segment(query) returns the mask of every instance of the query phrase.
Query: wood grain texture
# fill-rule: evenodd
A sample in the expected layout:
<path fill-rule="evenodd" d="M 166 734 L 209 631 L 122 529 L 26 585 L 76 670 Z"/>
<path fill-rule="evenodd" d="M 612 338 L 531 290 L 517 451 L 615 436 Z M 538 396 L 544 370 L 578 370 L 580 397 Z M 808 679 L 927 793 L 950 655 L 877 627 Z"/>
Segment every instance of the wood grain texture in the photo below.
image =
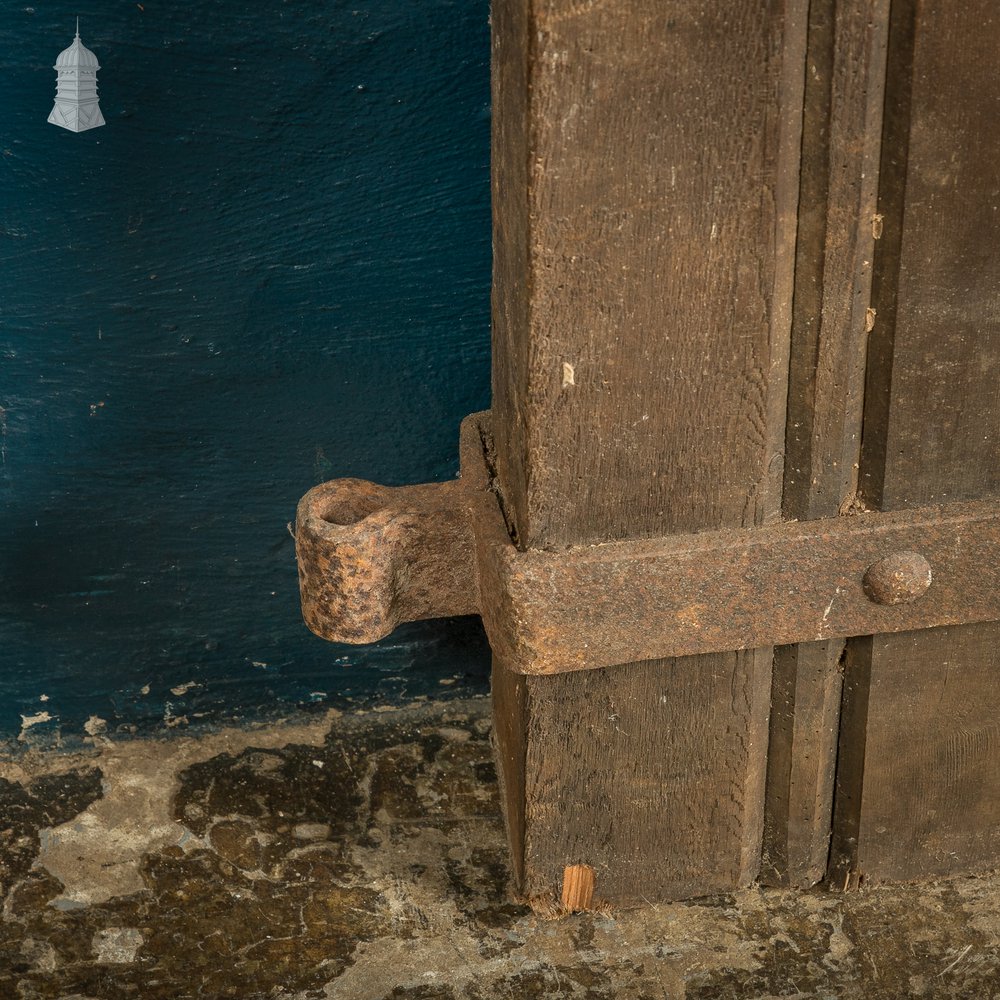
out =
<path fill-rule="evenodd" d="M 874 637 L 871 649 L 871 675 L 868 696 L 866 745 L 856 871 L 867 879 L 905 879 L 991 870 L 1000 862 L 1000 694 L 996 683 L 1000 665 L 1000 622 Z"/>
<path fill-rule="evenodd" d="M 508 511 L 508 524 L 514 534 L 527 522 L 525 511 L 527 464 L 524 459 L 529 368 L 530 265 L 529 260 L 529 61 L 531 56 L 530 5 L 526 0 L 502 0 L 491 5 L 491 83 L 493 111 L 491 121 L 491 181 L 493 232 L 493 274 L 491 291 L 493 424 L 498 447 L 496 457 Z"/>
<path fill-rule="evenodd" d="M 370 6 L 217 0 L 203 5 L 95 1 L 78 10 L 30 2 L 0 7 L 4 88 L 0 199 L 0 736 L 6 754 L 45 694 L 51 722 L 31 728 L 32 742 L 55 746 L 85 738 L 90 717 L 106 719 L 108 731 L 169 732 L 179 718 L 205 727 L 269 720 L 321 703 L 342 709 L 427 695 L 470 696 L 488 691 L 489 651 L 474 618 L 406 627 L 377 646 L 336 648 L 315 639 L 301 623 L 289 523 L 297 498 L 322 480 L 353 475 L 398 485 L 452 479 L 457 469 L 455 433 L 462 416 L 489 405 L 489 0 L 394 2 Z M 56 80 L 54 58 L 72 40 L 77 12 L 83 39 L 104 66 L 97 78 L 106 127 L 78 136 L 46 123 Z"/>
<path fill-rule="evenodd" d="M 771 358 L 770 303 L 774 279 L 775 199 L 781 5 L 741 2 L 706 11 L 693 0 L 592 3 L 505 1 L 495 8 L 494 43 L 498 104 L 495 137 L 512 145 L 496 153 L 495 392 L 498 469 L 522 544 L 547 546 L 758 523 L 763 513 Z M 523 133 L 503 119 L 523 113 L 528 119 L 527 155 L 521 156 Z M 528 88 L 527 107 L 509 89 Z"/>
<path fill-rule="evenodd" d="M 517 887 L 524 887 L 525 797 L 525 776 L 527 744 L 527 677 L 506 668 L 494 658 L 491 680 L 494 750 L 505 825 L 511 852 L 512 883 Z"/>
<path fill-rule="evenodd" d="M 810 5 L 810 21 L 790 366 L 783 513 L 787 519 L 806 519 L 837 516 L 842 504 L 857 491 L 867 345 L 866 312 L 869 305 L 874 250 L 889 0 L 818 0 Z"/>
<path fill-rule="evenodd" d="M 543 547 L 760 523 L 779 515 L 797 169 L 805 6 L 750 2 L 706 6 L 689 0 L 607 0 L 502 0 L 494 5 L 495 115 L 525 115 L 524 129 L 498 121 L 494 135 L 513 136 L 514 148 L 498 151 L 495 166 L 495 241 L 500 250 L 494 296 L 494 402 L 497 476 L 521 547 Z M 757 875 L 761 845 L 771 650 L 619 665 L 578 675 L 523 678 L 524 691 L 500 683 L 498 755 L 512 761 L 524 750 L 524 786 L 518 791 L 514 766 L 505 787 L 506 802 L 523 795 L 524 873 L 518 887 L 525 895 L 556 894 L 566 865 L 589 864 L 596 872 L 596 898 L 623 902 L 674 898 L 746 884 Z M 520 710 L 524 729 L 514 733 L 506 718 Z M 502 90 L 525 85 L 527 101 Z M 796 55 L 782 62 L 786 43 Z"/>
<path fill-rule="evenodd" d="M 808 887 L 822 880 L 826 873 L 829 850 L 842 685 L 841 662 L 845 642 L 840 640 L 776 647 L 773 668 L 764 832 L 761 878 L 768 885 Z"/>
<path fill-rule="evenodd" d="M 782 510 L 787 519 L 835 518 L 857 493 L 867 341 L 866 312 L 870 299 L 888 24 L 888 0 L 813 0 L 809 8 L 797 237 Z M 808 886 L 820 880 L 826 872 L 837 745 L 843 642 L 822 642 L 778 649 L 774 668 L 763 874 L 769 883 Z"/>
<path fill-rule="evenodd" d="M 1000 196 L 996 167 L 1000 82 L 994 69 L 1000 43 L 1000 11 L 987 0 L 958 5 L 905 2 L 894 2 L 890 41 L 890 83 L 880 198 L 889 240 L 879 246 L 873 295 L 877 316 L 871 345 L 861 477 L 865 501 L 891 511 L 951 499 L 996 496 L 1000 488 Z M 857 677 L 845 694 L 844 709 L 865 731 L 844 732 L 844 743 L 865 746 L 863 771 L 853 761 L 854 782 L 837 801 L 834 861 L 857 878 L 904 878 L 988 869 L 1000 860 L 996 837 L 1000 826 L 1000 695 L 996 683 L 1000 626 L 991 623 L 874 638 L 857 659 Z"/>
<path fill-rule="evenodd" d="M 748 884 L 756 876 L 759 864 L 770 673 L 770 653 L 744 652 L 629 665 L 548 678 L 527 678 L 529 699 L 526 775 L 527 824 L 524 862 L 529 885 L 540 892 L 559 883 L 565 864 L 587 863 L 596 870 L 596 897 L 618 901 L 688 897 Z"/>
<path fill-rule="evenodd" d="M 887 509 L 1000 494 L 1000 184 L 997 167 L 1000 84 L 995 61 L 1000 39 L 1000 9 L 987 0 L 958 4 L 920 4 L 913 52 L 912 103 L 900 251 L 885 471 L 881 506 Z"/>
<path fill-rule="evenodd" d="M 584 911 L 592 907 L 595 879 L 595 873 L 593 868 L 588 865 L 569 865 L 564 872 L 561 899 L 561 904 L 564 911 L 571 912 Z"/>

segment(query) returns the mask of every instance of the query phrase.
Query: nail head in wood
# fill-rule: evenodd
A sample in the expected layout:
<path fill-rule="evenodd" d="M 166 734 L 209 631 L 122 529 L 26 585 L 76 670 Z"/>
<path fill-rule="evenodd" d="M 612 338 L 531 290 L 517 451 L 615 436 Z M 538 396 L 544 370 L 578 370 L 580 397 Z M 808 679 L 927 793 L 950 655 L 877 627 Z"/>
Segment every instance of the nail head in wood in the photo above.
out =
<path fill-rule="evenodd" d="M 881 605 L 893 605 L 909 603 L 924 593 L 930 586 L 932 579 L 931 567 L 926 559 L 917 552 L 905 551 L 893 554 L 878 561 L 868 568 L 863 579 L 864 590 L 870 600 Z"/>

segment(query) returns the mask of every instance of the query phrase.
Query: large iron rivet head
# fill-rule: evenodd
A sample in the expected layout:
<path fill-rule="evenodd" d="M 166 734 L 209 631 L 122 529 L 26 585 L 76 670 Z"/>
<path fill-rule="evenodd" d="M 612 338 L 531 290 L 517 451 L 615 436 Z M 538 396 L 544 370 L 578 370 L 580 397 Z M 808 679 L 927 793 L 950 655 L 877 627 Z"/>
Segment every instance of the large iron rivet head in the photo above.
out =
<path fill-rule="evenodd" d="M 926 559 L 917 552 L 905 551 L 892 554 L 876 562 L 868 568 L 863 579 L 863 587 L 870 600 L 880 605 L 895 605 L 911 602 L 924 593 L 932 583 L 932 570 Z"/>

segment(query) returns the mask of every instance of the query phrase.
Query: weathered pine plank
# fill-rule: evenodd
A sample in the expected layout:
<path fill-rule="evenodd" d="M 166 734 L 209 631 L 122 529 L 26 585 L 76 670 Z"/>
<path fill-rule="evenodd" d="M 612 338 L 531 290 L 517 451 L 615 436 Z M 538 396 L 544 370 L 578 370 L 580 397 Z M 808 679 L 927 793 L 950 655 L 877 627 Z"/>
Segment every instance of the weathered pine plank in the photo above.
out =
<path fill-rule="evenodd" d="M 750 1 L 707 6 L 693 0 L 499 0 L 494 6 L 494 418 L 497 472 L 509 519 L 520 546 L 558 547 L 574 543 L 761 523 L 779 516 L 806 5 Z M 498 755 L 520 891 L 556 899 L 565 867 L 585 863 L 596 871 L 596 898 L 623 901 L 679 897 L 748 883 L 758 873 L 762 830 L 771 650 L 622 665 L 604 670 L 511 681 L 507 664 L 494 665 Z"/>
<path fill-rule="evenodd" d="M 877 228 L 876 207 L 889 0 L 815 0 L 810 5 L 800 175 L 800 189 L 786 435 L 783 516 L 801 520 L 837 516 L 857 492 L 872 259 Z M 809 886 L 824 878 L 828 858 L 840 708 L 843 642 L 832 641 L 779 648 L 775 652 L 762 877 L 771 884 Z"/>
<path fill-rule="evenodd" d="M 989 0 L 952 4 L 895 0 L 890 35 L 890 70 L 880 203 L 888 240 L 880 241 L 872 303 L 878 312 L 871 343 L 861 487 L 867 504 L 889 510 L 1000 494 L 1000 183 L 996 167 L 1000 129 L 1000 81 L 995 58 L 1000 46 L 1000 10 Z M 994 868 L 1000 859 L 1000 623 L 876 637 L 848 655 L 842 745 L 843 775 L 839 774 L 832 870 L 834 880 L 900 879 Z"/>

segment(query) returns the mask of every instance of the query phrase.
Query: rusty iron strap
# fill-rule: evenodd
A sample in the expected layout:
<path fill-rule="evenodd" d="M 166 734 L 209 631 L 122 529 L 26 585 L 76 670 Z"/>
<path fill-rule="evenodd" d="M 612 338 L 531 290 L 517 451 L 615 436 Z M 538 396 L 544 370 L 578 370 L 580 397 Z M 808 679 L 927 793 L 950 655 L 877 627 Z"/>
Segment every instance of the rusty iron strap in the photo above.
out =
<path fill-rule="evenodd" d="M 518 550 L 511 542 L 491 480 L 488 461 L 489 414 L 476 414 L 462 422 L 461 479 L 440 484 L 388 489 L 358 480 L 338 480 L 312 489 L 299 504 L 296 535 L 304 618 L 311 629 L 330 641 L 369 643 L 385 636 L 402 621 L 480 613 L 494 651 L 521 673 L 540 674 L 605 667 L 620 663 L 1000 619 L 1000 507 L 994 502 L 960 503 L 893 513 L 865 513 L 822 520 L 549 550 Z"/>

